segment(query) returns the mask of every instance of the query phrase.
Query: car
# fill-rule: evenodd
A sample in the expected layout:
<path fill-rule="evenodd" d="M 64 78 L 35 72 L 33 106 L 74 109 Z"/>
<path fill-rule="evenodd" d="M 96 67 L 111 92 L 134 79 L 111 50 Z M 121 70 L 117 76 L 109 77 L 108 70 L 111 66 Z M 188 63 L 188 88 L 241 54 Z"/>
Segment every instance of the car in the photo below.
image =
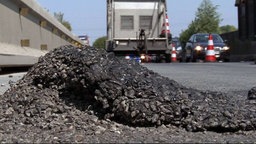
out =
<path fill-rule="evenodd" d="M 176 59 L 177 57 L 177 61 L 181 61 L 182 59 L 182 54 L 181 56 L 182 50 L 182 49 L 180 41 L 178 37 L 174 37 L 173 39 L 172 37 L 172 46 L 175 47 L 176 52 L 177 54 Z"/>
<path fill-rule="evenodd" d="M 141 58 L 140 57 L 133 54 L 127 54 L 125 57 L 126 60 L 134 60 L 136 62 L 141 63 Z"/>
<path fill-rule="evenodd" d="M 207 48 L 208 45 L 209 33 L 196 33 L 198 34 L 193 34 L 189 39 L 185 46 L 184 52 L 186 53 L 184 54 L 183 55 L 183 61 L 189 62 L 204 61 L 205 59 Z M 230 53 L 230 49 L 219 34 L 211 34 L 213 39 L 214 48 L 215 56 L 217 61 L 229 61 Z"/>

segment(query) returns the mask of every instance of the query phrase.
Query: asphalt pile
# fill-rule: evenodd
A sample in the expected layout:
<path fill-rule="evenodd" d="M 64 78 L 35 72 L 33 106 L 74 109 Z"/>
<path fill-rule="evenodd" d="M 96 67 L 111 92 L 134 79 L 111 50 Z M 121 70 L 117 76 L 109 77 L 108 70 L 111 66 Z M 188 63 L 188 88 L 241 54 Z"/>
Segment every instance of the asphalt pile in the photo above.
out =
<path fill-rule="evenodd" d="M 251 100 L 256 100 L 256 87 L 253 87 L 250 91 L 249 89 L 248 95 L 248 99 Z"/>
<path fill-rule="evenodd" d="M 184 87 L 175 81 L 162 76 L 142 66 L 133 60 L 129 61 L 115 57 L 113 53 L 110 53 L 90 47 L 77 48 L 72 46 L 63 46 L 52 51 L 40 58 L 38 63 L 33 66 L 23 78 L 14 85 L 4 94 L 0 100 L 0 131 L 6 133 L 13 133 L 25 131 L 28 129 L 35 134 L 41 135 L 45 133 L 44 138 L 53 133 L 65 136 L 75 130 L 88 131 L 88 126 L 96 123 L 91 117 L 112 121 L 132 127 L 152 127 L 164 125 L 172 125 L 176 127 L 184 128 L 188 131 L 194 132 L 203 131 L 226 132 L 247 131 L 256 130 L 256 113 L 255 88 L 252 89 L 244 99 L 231 99 L 226 94 L 218 92 L 202 91 Z M 27 137 L 30 133 L 19 133 L 20 137 Z"/>

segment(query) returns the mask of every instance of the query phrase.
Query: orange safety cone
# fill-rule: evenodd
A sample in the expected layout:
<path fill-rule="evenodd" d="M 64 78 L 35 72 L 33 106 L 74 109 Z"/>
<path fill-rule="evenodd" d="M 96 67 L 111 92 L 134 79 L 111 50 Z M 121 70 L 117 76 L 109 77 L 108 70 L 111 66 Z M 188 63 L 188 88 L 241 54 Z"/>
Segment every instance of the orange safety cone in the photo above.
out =
<path fill-rule="evenodd" d="M 208 43 L 208 45 L 206 53 L 205 61 L 208 62 L 216 62 L 216 60 L 214 48 L 213 39 L 211 34 L 209 34 Z"/>
<path fill-rule="evenodd" d="M 171 62 L 177 62 L 177 55 L 176 50 L 174 46 L 172 46 L 171 58 Z"/>
<path fill-rule="evenodd" d="M 167 38 L 170 34 L 170 27 L 167 13 L 166 16 L 166 17 L 163 23 L 162 27 L 161 36 L 164 37 L 166 36 L 167 33 Z"/>

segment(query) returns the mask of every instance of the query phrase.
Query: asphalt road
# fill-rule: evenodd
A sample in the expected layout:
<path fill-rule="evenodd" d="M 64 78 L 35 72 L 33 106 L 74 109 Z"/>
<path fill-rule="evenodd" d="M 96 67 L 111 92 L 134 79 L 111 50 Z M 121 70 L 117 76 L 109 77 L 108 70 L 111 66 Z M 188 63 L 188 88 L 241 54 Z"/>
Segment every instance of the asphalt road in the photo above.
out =
<path fill-rule="evenodd" d="M 158 73 L 163 76 L 167 77 L 176 81 L 187 87 L 193 88 L 206 91 L 221 91 L 219 92 L 247 95 L 248 91 L 253 87 L 256 86 L 256 65 L 252 62 L 241 62 L 237 63 L 174 63 L 146 64 L 142 64 L 152 70 Z"/>
<path fill-rule="evenodd" d="M 20 73 L 16 73 L 8 74 L 0 75 L 0 95 L 4 93 L 10 86 L 11 83 L 15 83 L 16 82 L 23 77 L 26 73 L 27 72 L 18 72 Z"/>
<path fill-rule="evenodd" d="M 238 63 L 159 63 L 141 64 L 144 66 L 158 73 L 163 76 L 167 77 L 176 81 L 187 87 L 193 88 L 206 91 L 218 91 L 226 93 L 231 93 L 235 94 L 244 95 L 253 87 L 256 86 L 256 65 L 251 62 L 242 62 Z M 9 82 L 15 82 L 23 77 L 26 73 L 22 72 L 20 73 L 8 74 L 4 75 L 0 75 L 0 95 L 4 93 L 9 87 Z"/>

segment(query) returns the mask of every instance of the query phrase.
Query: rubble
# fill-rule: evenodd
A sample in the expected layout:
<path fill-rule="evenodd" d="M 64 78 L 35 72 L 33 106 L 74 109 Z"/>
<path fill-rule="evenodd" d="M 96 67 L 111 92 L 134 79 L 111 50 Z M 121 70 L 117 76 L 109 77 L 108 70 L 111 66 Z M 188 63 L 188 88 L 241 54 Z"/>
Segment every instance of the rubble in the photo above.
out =
<path fill-rule="evenodd" d="M 248 99 L 251 100 L 256 100 L 256 87 L 253 87 L 250 91 L 249 89 L 248 95 Z"/>
<path fill-rule="evenodd" d="M 58 135 L 50 138 L 49 134 L 55 132 L 61 137 L 61 134 L 66 132 L 71 135 L 65 137 L 73 137 L 78 143 L 82 139 L 81 134 L 74 136 L 79 131 L 90 131 L 91 125 L 96 126 L 98 122 L 95 118 L 106 121 L 119 123 L 131 127 L 151 127 L 167 125 L 172 125 L 179 128 L 183 128 L 190 132 L 208 131 L 212 131 L 220 133 L 227 132 L 248 131 L 255 130 L 256 126 L 256 106 L 251 99 L 252 96 L 246 97 L 242 100 L 233 99 L 229 98 L 226 94 L 217 92 L 201 91 L 184 87 L 176 82 L 151 71 L 134 61 L 128 61 L 116 58 L 113 53 L 110 53 L 90 47 L 77 48 L 72 46 L 63 46 L 48 53 L 38 61 L 18 83 L 10 88 L 2 97 L 0 101 L 0 118 L 2 128 L 1 131 L 12 132 L 16 129 L 33 129 L 35 135 L 39 135 L 41 130 L 45 132 L 40 135 L 49 136 L 47 139 L 53 139 L 57 142 L 60 141 Z M 96 131 L 91 133 L 98 134 L 103 133 L 109 128 L 98 126 Z M 121 134 L 122 130 L 112 126 L 110 131 L 116 134 Z M 47 131 L 49 135 L 44 135 Z M 66 142 L 62 138 L 61 142 Z"/>

